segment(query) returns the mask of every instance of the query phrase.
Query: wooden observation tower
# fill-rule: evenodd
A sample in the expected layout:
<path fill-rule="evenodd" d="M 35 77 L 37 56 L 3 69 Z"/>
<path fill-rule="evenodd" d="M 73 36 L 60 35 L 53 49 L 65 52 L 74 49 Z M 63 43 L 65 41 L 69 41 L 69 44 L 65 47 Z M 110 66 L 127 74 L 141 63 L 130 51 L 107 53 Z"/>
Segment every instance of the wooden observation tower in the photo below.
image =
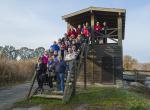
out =
<path fill-rule="evenodd" d="M 126 10 L 124 9 L 109 8 L 89 7 L 90 8 L 83 9 L 79 11 L 69 14 L 62 16 L 62 19 L 66 21 L 68 26 L 69 25 L 73 25 L 71 26 L 76 27 L 80 24 L 81 25 L 87 22 L 90 24 L 91 28 L 92 47 L 89 51 L 87 59 L 86 68 L 86 73 L 87 81 L 94 83 L 112 84 L 116 84 L 116 83 L 119 79 L 121 82 L 123 75 L 123 50 L 122 41 L 124 40 L 125 28 L 125 22 Z M 105 31 L 101 32 L 95 32 L 94 29 L 94 24 L 97 22 L 101 23 L 99 24 L 107 23 L 107 28 Z M 93 39 L 95 38 L 99 38 L 101 42 L 97 42 Z M 82 80 L 83 78 L 82 73 L 80 79 Z"/>
<path fill-rule="evenodd" d="M 68 63 L 70 67 L 70 71 L 67 72 L 67 74 L 65 84 L 65 88 L 64 92 L 60 93 L 59 91 L 49 90 L 46 89 L 39 94 L 38 88 L 33 91 L 35 85 L 37 75 L 35 71 L 35 73 L 32 79 L 32 81 L 27 98 L 33 97 L 37 97 L 52 98 L 61 99 L 63 103 L 65 103 L 69 101 L 70 97 L 76 93 L 76 82 L 82 82 L 84 79 L 84 86 L 86 89 L 86 82 L 93 83 L 114 84 L 119 83 L 117 82 L 122 82 L 123 76 L 123 51 L 122 40 L 124 40 L 125 26 L 125 19 L 126 11 L 125 9 L 105 8 L 90 7 L 64 16 L 62 18 L 66 21 L 68 25 L 71 25 L 76 28 L 79 24 L 81 25 L 87 22 L 89 23 L 91 27 L 90 32 L 90 39 L 91 37 L 90 43 L 83 43 L 81 46 L 79 54 L 78 53 L 79 58 L 66 62 Z M 94 25 L 96 22 L 100 22 L 99 23 L 104 25 L 103 23 L 105 22 L 105 29 L 101 31 L 98 31 L 98 32 L 94 30 Z M 56 85 L 57 85 L 57 82 L 52 82 Z"/>

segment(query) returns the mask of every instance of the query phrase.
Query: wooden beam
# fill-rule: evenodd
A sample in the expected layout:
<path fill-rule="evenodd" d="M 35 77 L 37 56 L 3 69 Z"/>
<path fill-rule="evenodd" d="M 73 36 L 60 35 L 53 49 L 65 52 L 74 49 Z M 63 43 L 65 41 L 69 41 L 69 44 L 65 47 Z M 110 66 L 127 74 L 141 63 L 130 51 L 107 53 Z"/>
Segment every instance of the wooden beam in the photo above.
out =
<path fill-rule="evenodd" d="M 92 45 L 92 49 L 94 46 L 94 42 L 95 42 L 93 37 L 95 37 L 94 32 L 94 21 L 95 23 L 94 18 L 94 14 L 91 14 L 91 30 L 92 28 L 91 33 L 91 37 Z M 92 83 L 94 83 L 94 61 L 92 61 L 92 66 L 91 64 L 92 72 Z M 94 57 L 93 52 L 93 48 L 92 51 L 92 59 Z"/>

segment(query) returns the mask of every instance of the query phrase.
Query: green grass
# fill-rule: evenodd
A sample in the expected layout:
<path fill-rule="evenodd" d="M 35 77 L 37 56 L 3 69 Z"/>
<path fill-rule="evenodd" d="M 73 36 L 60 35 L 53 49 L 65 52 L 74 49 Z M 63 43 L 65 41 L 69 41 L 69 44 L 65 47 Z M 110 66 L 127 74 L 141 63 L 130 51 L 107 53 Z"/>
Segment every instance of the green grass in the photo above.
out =
<path fill-rule="evenodd" d="M 79 92 L 73 97 L 72 98 L 68 104 L 61 104 L 63 103 L 59 100 L 57 100 L 38 98 L 33 98 L 27 101 L 18 102 L 17 105 L 22 105 L 20 106 L 27 105 L 41 105 L 43 106 L 43 110 L 75 110 L 75 108 L 84 106 L 85 107 L 81 109 L 88 110 L 149 110 L 150 106 L 150 101 L 149 99 L 145 99 L 143 96 L 138 94 L 134 92 L 121 89 L 113 88 L 104 88 L 96 87 L 92 87 L 85 90 L 83 90 Z"/>

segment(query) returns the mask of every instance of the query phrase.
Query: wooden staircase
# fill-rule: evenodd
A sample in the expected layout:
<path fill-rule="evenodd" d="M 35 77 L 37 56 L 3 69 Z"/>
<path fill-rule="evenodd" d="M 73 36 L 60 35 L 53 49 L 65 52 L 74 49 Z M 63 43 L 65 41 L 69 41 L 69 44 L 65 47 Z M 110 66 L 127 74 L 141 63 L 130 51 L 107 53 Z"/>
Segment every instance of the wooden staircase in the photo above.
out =
<path fill-rule="evenodd" d="M 87 45 L 84 43 L 83 43 L 80 50 L 79 54 L 79 58 L 77 61 L 77 59 L 69 61 L 68 60 L 69 66 L 72 65 L 70 71 L 68 71 L 67 76 L 65 83 L 65 88 L 64 92 L 58 91 L 57 92 L 56 83 L 55 84 L 53 83 L 55 85 L 52 91 L 49 87 L 45 86 L 44 87 L 44 91 L 38 91 L 38 89 L 33 89 L 34 83 L 35 85 L 36 77 L 36 73 L 35 71 L 34 75 L 32 79 L 32 82 L 30 87 L 29 92 L 27 96 L 27 100 L 28 99 L 32 97 L 39 97 L 53 99 L 57 99 L 62 100 L 63 103 L 67 103 L 70 100 L 71 96 L 75 94 L 76 89 L 76 85 L 77 79 L 79 75 L 81 69 L 83 56 L 84 54 L 84 50 Z"/>

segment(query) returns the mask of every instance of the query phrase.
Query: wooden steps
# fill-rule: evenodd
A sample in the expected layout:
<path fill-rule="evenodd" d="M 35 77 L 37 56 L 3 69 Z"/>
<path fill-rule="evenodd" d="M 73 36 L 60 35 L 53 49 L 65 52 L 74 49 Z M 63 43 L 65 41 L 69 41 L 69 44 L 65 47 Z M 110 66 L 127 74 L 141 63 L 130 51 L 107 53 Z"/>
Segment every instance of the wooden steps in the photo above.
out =
<path fill-rule="evenodd" d="M 61 91 L 52 91 L 51 93 L 54 95 L 63 95 L 63 92 Z"/>
<path fill-rule="evenodd" d="M 33 95 L 33 97 L 38 97 L 51 99 L 61 99 L 62 100 L 63 99 L 63 95 L 52 95 L 40 94 L 36 94 L 38 95 Z"/>

